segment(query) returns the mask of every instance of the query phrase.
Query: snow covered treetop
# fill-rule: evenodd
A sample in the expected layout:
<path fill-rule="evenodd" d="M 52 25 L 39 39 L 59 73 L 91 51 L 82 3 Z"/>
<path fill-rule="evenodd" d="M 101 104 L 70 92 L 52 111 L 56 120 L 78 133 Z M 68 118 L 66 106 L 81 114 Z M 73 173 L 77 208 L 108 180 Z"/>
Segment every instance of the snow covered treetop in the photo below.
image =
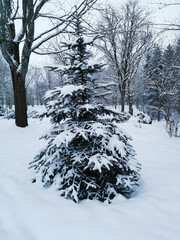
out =
<path fill-rule="evenodd" d="M 49 66 L 45 66 L 53 71 L 58 71 L 62 73 L 63 75 L 67 75 L 68 78 L 67 83 L 72 84 L 80 84 L 87 85 L 88 83 L 91 84 L 93 80 L 92 75 L 100 71 L 104 65 L 100 63 L 97 60 L 93 59 L 92 54 L 87 50 L 87 46 L 93 44 L 93 42 L 96 38 L 97 37 L 91 38 L 84 38 L 83 36 L 79 36 L 76 40 L 76 41 L 72 42 L 68 41 L 63 43 L 62 47 L 66 47 L 66 60 L 68 60 L 69 64 L 64 66 L 64 65 L 59 64 Z"/>
<path fill-rule="evenodd" d="M 72 41 L 60 42 L 62 43 L 62 47 L 64 47 L 70 49 L 74 49 L 78 47 L 80 42 L 81 42 L 85 45 L 83 46 L 89 45 L 93 45 L 93 43 L 97 37 L 89 37 L 79 36 L 76 41 Z"/>

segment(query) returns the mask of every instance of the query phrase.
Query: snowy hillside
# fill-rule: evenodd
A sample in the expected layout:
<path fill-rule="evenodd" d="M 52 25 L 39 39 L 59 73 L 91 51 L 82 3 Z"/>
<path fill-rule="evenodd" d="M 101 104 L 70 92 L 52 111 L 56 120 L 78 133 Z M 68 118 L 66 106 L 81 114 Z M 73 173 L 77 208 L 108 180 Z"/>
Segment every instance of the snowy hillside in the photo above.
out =
<path fill-rule="evenodd" d="M 28 169 L 28 165 L 35 155 L 44 144 L 44 140 L 39 141 L 39 137 L 50 127 L 49 121 L 30 120 L 30 124 L 27 128 L 23 129 L 16 127 L 13 120 L 7 120 L 1 119 L 0 122 L 0 194 L 0 240 L 40 240 L 59 239 L 68 240 L 72 239 L 79 240 L 110 240 L 127 240 L 131 239 L 138 240 L 178 240 L 180 236 L 179 221 L 180 223 L 180 206 L 179 202 L 180 198 L 180 139 L 171 138 L 171 140 L 164 130 L 163 122 L 155 122 L 151 125 L 143 125 L 142 128 L 135 127 L 133 119 L 126 123 L 121 124 L 121 128 L 125 129 L 128 133 L 132 135 L 134 148 L 137 153 L 137 157 L 142 164 L 141 179 L 141 185 L 138 191 L 131 199 L 127 200 L 126 198 L 119 196 L 110 205 L 101 203 L 97 201 L 84 201 L 80 204 L 76 204 L 61 197 L 52 188 L 48 190 L 44 190 L 41 185 L 31 183 L 32 171 Z"/>

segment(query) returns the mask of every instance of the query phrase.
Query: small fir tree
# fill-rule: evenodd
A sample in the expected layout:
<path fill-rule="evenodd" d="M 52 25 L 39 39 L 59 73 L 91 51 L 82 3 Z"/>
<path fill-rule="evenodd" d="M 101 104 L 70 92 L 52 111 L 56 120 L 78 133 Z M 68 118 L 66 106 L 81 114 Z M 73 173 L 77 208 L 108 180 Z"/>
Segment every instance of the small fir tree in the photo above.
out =
<path fill-rule="evenodd" d="M 55 66 L 51 68 L 57 71 L 61 71 L 68 76 L 65 87 L 58 87 L 47 92 L 44 98 L 46 102 L 46 106 L 47 110 L 45 115 L 51 118 L 53 126 L 51 130 L 44 138 L 48 140 L 48 144 L 35 158 L 30 166 L 34 168 L 36 173 L 33 183 L 39 179 L 43 182 L 45 187 L 56 185 L 61 195 L 76 202 L 85 199 L 95 199 L 110 202 L 117 194 L 121 194 L 129 198 L 140 177 L 139 172 L 140 166 L 134 157 L 135 153 L 129 141 L 131 138 L 120 129 L 116 123 L 108 122 L 104 117 L 105 114 L 112 114 L 124 121 L 124 115 L 106 108 L 101 105 L 94 106 L 91 102 L 94 93 L 93 80 L 93 74 L 101 70 L 102 65 L 89 60 L 91 55 L 87 48 L 88 46 L 93 44 L 93 39 L 88 40 L 83 37 L 83 30 L 81 20 L 77 13 L 76 20 L 73 25 L 76 35 L 76 41 L 63 43 L 63 46 L 69 49 L 67 56 L 71 64 L 68 66 Z"/>

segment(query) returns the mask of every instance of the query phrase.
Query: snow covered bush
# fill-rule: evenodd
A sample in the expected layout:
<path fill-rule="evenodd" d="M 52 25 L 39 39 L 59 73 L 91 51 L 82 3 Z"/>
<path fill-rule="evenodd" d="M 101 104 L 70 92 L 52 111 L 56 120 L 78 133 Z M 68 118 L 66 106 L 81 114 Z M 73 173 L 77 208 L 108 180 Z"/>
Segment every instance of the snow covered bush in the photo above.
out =
<path fill-rule="evenodd" d="M 152 124 L 152 120 L 151 119 L 146 113 L 140 112 L 136 114 L 135 117 L 136 117 L 138 122 L 140 123 L 147 124 Z"/>
<path fill-rule="evenodd" d="M 6 107 L 6 108 L 0 105 L 0 115 L 2 118 L 9 119 L 15 119 L 15 111 L 13 109 L 9 109 L 9 107 Z"/>
<path fill-rule="evenodd" d="M 170 137 L 174 136 L 176 137 L 180 137 L 180 115 L 179 113 L 175 111 L 175 112 L 172 113 L 169 119 L 166 118 L 166 131 Z"/>
<path fill-rule="evenodd" d="M 115 110 L 112 112 L 114 113 L 109 115 L 105 114 L 102 116 L 100 115 L 99 117 L 102 119 L 112 122 L 121 123 L 129 120 L 131 116 L 129 113 L 122 112 L 120 113 L 119 111 Z M 116 113 L 118 114 L 114 115 L 115 111 Z"/>
<path fill-rule="evenodd" d="M 0 117 L 4 116 L 5 112 L 5 110 L 3 106 L 1 104 L 0 107 Z"/>
<path fill-rule="evenodd" d="M 42 181 L 45 188 L 55 184 L 61 195 L 76 202 L 85 199 L 96 199 L 100 201 L 106 201 L 110 203 L 117 194 L 121 194 L 129 198 L 139 178 L 139 171 L 140 167 L 135 158 L 135 153 L 130 143 L 131 138 L 118 127 L 116 123 L 112 123 L 103 119 L 103 115 L 112 114 L 118 118 L 118 113 L 100 105 L 95 106 L 90 101 L 93 94 L 93 74 L 99 71 L 102 66 L 94 62 L 89 63 L 90 54 L 87 49 L 88 45 L 93 43 L 93 39 L 89 40 L 85 39 L 82 34 L 83 32 L 78 14 L 74 26 L 77 38 L 77 41 L 63 44 L 71 51 L 67 55 L 70 60 L 70 65 L 65 67 L 59 66 L 53 67 L 53 70 L 63 71 L 68 76 L 66 85 L 63 87 L 58 87 L 47 92 L 44 98 L 46 103 L 46 111 L 43 116 L 50 117 L 53 126 L 50 132 L 43 137 L 48 141 L 47 146 L 35 157 L 34 161 L 30 163 L 30 167 L 34 168 L 36 173 L 33 182 Z"/>
<path fill-rule="evenodd" d="M 39 112 L 36 110 L 28 110 L 27 114 L 28 116 L 28 118 L 39 118 Z"/>
<path fill-rule="evenodd" d="M 178 121 L 172 120 L 168 120 L 170 121 L 166 121 L 166 131 L 170 137 L 175 136 L 175 137 L 179 137 L 180 135 L 180 122 Z"/>
<path fill-rule="evenodd" d="M 12 109 L 8 109 L 6 112 L 5 118 L 10 119 L 15 119 L 15 111 Z"/>

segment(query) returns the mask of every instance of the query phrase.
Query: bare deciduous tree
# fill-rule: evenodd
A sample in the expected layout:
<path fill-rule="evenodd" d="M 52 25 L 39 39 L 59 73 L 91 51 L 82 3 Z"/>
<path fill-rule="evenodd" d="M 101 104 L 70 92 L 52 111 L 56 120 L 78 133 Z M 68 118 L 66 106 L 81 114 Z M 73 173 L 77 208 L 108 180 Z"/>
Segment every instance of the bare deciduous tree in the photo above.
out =
<path fill-rule="evenodd" d="M 128 1 L 122 8 L 120 11 L 118 11 L 112 7 L 107 8 L 106 10 L 102 12 L 102 19 L 99 25 L 99 29 L 102 35 L 102 40 L 103 44 L 100 44 L 99 48 L 103 52 L 112 68 L 114 71 L 121 97 L 121 111 L 124 111 L 125 96 L 127 94 L 129 106 L 129 111 L 132 115 L 133 111 L 132 105 L 133 91 L 133 85 L 132 87 L 133 80 L 139 66 L 141 60 L 148 47 L 151 38 L 151 34 L 149 28 L 149 24 L 147 19 L 147 15 L 138 5 L 137 1 Z"/>

